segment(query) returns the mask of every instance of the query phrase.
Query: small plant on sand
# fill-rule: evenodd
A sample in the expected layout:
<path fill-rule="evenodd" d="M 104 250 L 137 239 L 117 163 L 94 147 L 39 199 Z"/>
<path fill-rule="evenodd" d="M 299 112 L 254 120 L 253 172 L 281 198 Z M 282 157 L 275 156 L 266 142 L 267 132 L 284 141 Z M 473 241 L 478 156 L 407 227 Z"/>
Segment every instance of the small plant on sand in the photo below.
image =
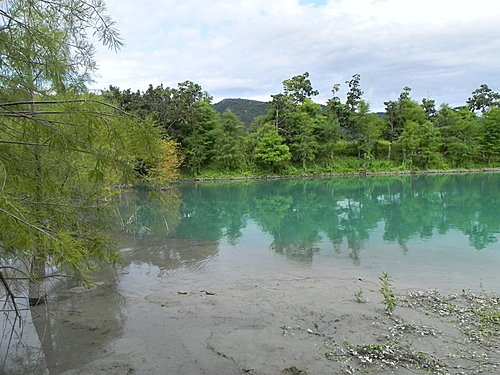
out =
<path fill-rule="evenodd" d="M 476 314 L 479 316 L 479 320 L 486 323 L 496 324 L 500 324 L 500 311 L 481 310 Z"/>
<path fill-rule="evenodd" d="M 378 364 L 382 366 L 387 365 L 393 368 L 405 368 L 411 371 L 411 368 L 424 369 L 433 374 L 446 374 L 444 364 L 438 359 L 427 353 L 413 350 L 411 347 L 402 345 L 395 342 L 389 342 L 385 343 L 354 345 L 346 343 L 348 353 L 352 356 L 358 358 L 363 364 Z"/>
<path fill-rule="evenodd" d="M 381 286 L 379 290 L 383 297 L 383 301 L 381 303 L 385 305 L 385 311 L 387 315 L 391 315 L 397 305 L 397 300 L 391 288 L 390 277 L 388 273 L 384 272 L 382 276 L 379 277 L 380 285 Z"/>
<path fill-rule="evenodd" d="M 359 303 L 366 303 L 367 301 L 366 297 L 364 297 L 364 292 L 362 288 L 361 288 L 356 292 L 354 294 L 355 300 Z"/>

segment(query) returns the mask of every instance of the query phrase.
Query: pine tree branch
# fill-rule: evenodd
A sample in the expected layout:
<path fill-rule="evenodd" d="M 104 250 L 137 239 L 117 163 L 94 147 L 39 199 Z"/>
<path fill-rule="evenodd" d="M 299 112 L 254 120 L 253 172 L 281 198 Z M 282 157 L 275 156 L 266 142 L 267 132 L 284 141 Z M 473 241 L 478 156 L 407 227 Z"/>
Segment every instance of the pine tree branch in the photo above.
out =
<path fill-rule="evenodd" d="M 70 100 L 58 100 L 36 101 L 20 101 L 14 102 L 0 103 L 0 108 L 7 107 L 23 105 L 34 105 L 57 104 L 80 103 L 96 103 L 115 110 L 125 115 L 138 119 L 140 119 L 140 117 L 131 113 L 127 112 L 120 108 L 111 104 L 99 100 L 89 99 L 74 99 Z"/>
<path fill-rule="evenodd" d="M 16 221 L 17 221 L 41 233 L 46 235 L 50 238 L 55 241 L 57 240 L 54 236 L 42 228 L 30 223 L 27 221 L 1 208 L 0 207 L 0 212 L 4 213 L 6 216 L 10 217 Z"/>

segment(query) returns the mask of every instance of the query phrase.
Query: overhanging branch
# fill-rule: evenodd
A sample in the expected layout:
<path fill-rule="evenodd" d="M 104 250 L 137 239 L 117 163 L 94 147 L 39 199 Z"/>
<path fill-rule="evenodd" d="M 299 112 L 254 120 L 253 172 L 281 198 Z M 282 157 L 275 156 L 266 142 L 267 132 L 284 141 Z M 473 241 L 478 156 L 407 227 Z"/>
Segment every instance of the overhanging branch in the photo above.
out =
<path fill-rule="evenodd" d="M 11 300 L 12 302 L 13 307 L 15 311 L 16 316 L 21 322 L 21 315 L 17 305 L 17 303 L 15 299 L 16 298 L 10 287 L 10 286 L 3 274 L 1 270 L 0 271 L 0 280 L 4 287 L 7 293 L 6 298 Z"/>
<path fill-rule="evenodd" d="M 39 232 L 46 235 L 50 238 L 55 241 L 57 240 L 54 236 L 42 228 L 30 223 L 27 221 L 1 208 L 0 207 L 0 212 L 5 214 L 7 216 Z"/>
<path fill-rule="evenodd" d="M 79 103 L 95 103 L 106 107 L 111 108 L 121 113 L 134 118 L 140 119 L 140 117 L 125 111 L 118 107 L 108 103 L 102 101 L 91 99 L 71 99 L 67 100 L 59 100 L 37 101 L 20 101 L 14 102 L 0 103 L 0 108 L 16 106 L 23 105 L 35 105 L 56 104 Z"/>

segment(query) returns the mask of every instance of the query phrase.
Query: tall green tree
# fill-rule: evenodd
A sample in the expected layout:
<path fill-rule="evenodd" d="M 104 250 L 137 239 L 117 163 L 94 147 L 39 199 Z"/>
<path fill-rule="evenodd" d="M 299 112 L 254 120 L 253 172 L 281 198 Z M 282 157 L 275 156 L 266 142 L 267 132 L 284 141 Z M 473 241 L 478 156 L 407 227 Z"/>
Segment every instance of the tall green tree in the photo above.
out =
<path fill-rule="evenodd" d="M 386 114 L 385 118 L 386 124 L 385 128 L 383 132 L 383 138 L 389 143 L 388 152 L 388 159 L 392 159 L 392 146 L 397 142 L 403 131 L 407 122 L 409 121 L 421 124 L 428 121 L 428 117 L 424 109 L 410 97 L 411 88 L 405 86 L 398 99 L 399 100 L 384 102 L 386 109 Z"/>
<path fill-rule="evenodd" d="M 293 77 L 289 79 L 283 81 L 283 89 L 284 95 L 292 99 L 294 103 L 299 104 L 303 103 L 307 98 L 310 98 L 319 94 L 317 90 L 313 89 L 311 82 L 309 78 L 309 72 L 304 73 Z"/>
<path fill-rule="evenodd" d="M 332 86 L 332 97 L 327 102 L 326 109 L 328 114 L 331 119 L 336 119 L 340 126 L 344 128 L 346 127 L 345 123 L 349 122 L 350 110 L 347 105 L 343 103 L 338 95 L 340 88 L 340 84 L 337 83 Z"/>
<path fill-rule="evenodd" d="M 255 162 L 263 168 L 275 172 L 282 170 L 286 164 L 291 158 L 291 154 L 288 146 L 284 144 L 284 140 L 278 133 L 275 126 L 271 124 L 266 124 L 260 127 L 259 127 L 256 133 L 256 144 L 253 153 Z"/>
<path fill-rule="evenodd" d="M 218 114 L 207 101 L 202 100 L 194 103 L 193 108 L 191 128 L 182 145 L 185 157 L 185 165 L 189 171 L 195 175 L 198 175 L 203 166 L 207 165 L 214 146 L 215 141 L 214 136 L 215 136 L 214 129 L 218 127 L 219 118 Z"/>
<path fill-rule="evenodd" d="M 404 123 L 404 128 L 399 141 L 401 144 L 403 150 L 404 160 L 411 162 L 411 164 L 418 167 L 427 168 L 438 165 L 440 161 L 439 149 L 441 142 L 441 137 L 439 131 L 432 122 L 428 121 L 421 124 L 410 120 Z"/>
<path fill-rule="evenodd" d="M 480 130 L 478 120 L 474 114 L 466 108 L 455 110 L 443 105 L 440 109 L 435 119 L 435 121 L 439 126 L 443 138 L 444 156 L 455 166 L 467 166 L 479 157 L 479 153 Z"/>
<path fill-rule="evenodd" d="M 309 79 L 309 73 L 307 72 L 283 81 L 283 92 L 272 96 L 272 100 L 270 104 L 269 120 L 273 121 L 279 133 L 285 140 L 285 144 L 290 146 L 295 138 L 300 135 L 300 124 L 297 120 L 297 110 L 304 102 L 314 96 L 318 95 L 318 91 L 313 89 L 311 82 Z"/>
<path fill-rule="evenodd" d="M 0 278 L 15 307 L 14 296 L 5 275 L 14 263 L 19 277 L 30 280 L 30 303 L 35 304 L 45 299 L 36 286 L 44 278 L 47 266 L 59 268 L 69 267 L 82 276 L 87 275 L 99 261 L 114 261 L 116 254 L 102 230 L 112 182 L 131 181 L 138 160 L 154 164 L 154 154 L 159 152 L 158 131 L 152 122 L 138 121 L 92 95 L 81 95 L 95 67 L 92 42 L 88 37 L 93 33 L 108 47 L 117 48 L 122 44 L 101 0 L 89 2 L 74 0 L 46 1 L 13 0 L 3 2 L 0 14 L 0 169 Z"/>
<path fill-rule="evenodd" d="M 500 108 L 493 108 L 484 114 L 482 121 L 482 131 L 480 143 L 483 154 L 489 163 L 496 159 L 496 160 L 500 159 Z"/>
<path fill-rule="evenodd" d="M 293 160 L 301 163 L 304 170 L 306 167 L 306 163 L 314 161 L 319 151 L 318 134 L 321 129 L 325 125 L 324 116 L 321 112 L 321 107 L 317 104 L 313 103 L 310 99 L 306 99 L 298 108 L 296 112 L 294 112 L 293 119 L 297 133 L 293 138 L 290 147 Z"/>
<path fill-rule="evenodd" d="M 212 152 L 212 159 L 219 167 L 225 170 L 236 170 L 242 166 L 244 162 L 243 145 L 243 124 L 237 116 L 228 108 L 221 116 L 221 120 L 219 126 L 212 132 L 214 140 L 214 146 Z"/>
<path fill-rule="evenodd" d="M 350 80 L 346 82 L 349 88 L 346 99 L 346 104 L 351 112 L 355 112 L 358 108 L 358 106 L 364 93 L 360 87 L 360 74 L 354 74 Z"/>
<path fill-rule="evenodd" d="M 376 114 L 369 113 L 369 106 L 367 102 L 362 101 L 358 104 L 359 108 L 359 111 L 356 115 L 354 120 L 357 124 L 359 135 L 357 142 L 358 152 L 358 156 L 362 156 L 369 159 L 373 158 L 373 153 L 375 146 L 379 140 L 380 136 L 381 136 L 384 123 L 382 119 Z"/>
<path fill-rule="evenodd" d="M 472 96 L 467 100 L 467 104 L 469 108 L 473 111 L 477 111 L 486 112 L 488 109 L 500 106 L 500 93 L 495 92 L 489 88 L 487 84 L 481 84 L 480 87 L 472 92 Z"/>
<path fill-rule="evenodd" d="M 345 82 L 348 84 L 349 89 L 347 93 L 345 103 L 343 103 L 337 95 L 340 89 L 340 84 L 334 84 L 332 89 L 333 97 L 327 101 L 327 110 L 329 114 L 337 119 L 340 127 L 341 132 L 340 134 L 346 141 L 358 141 L 360 136 L 359 121 L 355 118 L 357 113 L 359 113 L 363 92 L 360 87 L 360 74 L 354 74 L 350 80 Z"/>
<path fill-rule="evenodd" d="M 297 130 L 293 121 L 293 113 L 297 110 L 298 104 L 291 97 L 280 93 L 281 94 L 272 95 L 269 112 L 264 121 L 265 122 L 272 121 L 279 133 L 285 140 L 287 144 L 291 144 L 293 137 L 297 134 Z"/>

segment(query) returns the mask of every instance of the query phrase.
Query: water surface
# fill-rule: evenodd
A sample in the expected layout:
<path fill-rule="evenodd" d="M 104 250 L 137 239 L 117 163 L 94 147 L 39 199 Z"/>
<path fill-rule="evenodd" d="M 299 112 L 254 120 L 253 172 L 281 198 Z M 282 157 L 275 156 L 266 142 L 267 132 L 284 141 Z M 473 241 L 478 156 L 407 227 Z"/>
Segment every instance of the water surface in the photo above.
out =
<path fill-rule="evenodd" d="M 135 252 L 142 262 L 158 266 L 160 275 L 197 278 L 230 278 L 248 274 L 295 272 L 297 267 L 315 272 L 360 272 L 376 274 L 387 271 L 402 283 L 443 288 L 476 288 L 481 286 L 493 289 L 500 285 L 496 271 L 500 261 L 500 174 L 385 177 L 357 177 L 309 180 L 293 180 L 186 184 L 177 186 L 178 200 L 172 199 L 161 205 L 145 191 L 126 192 L 122 197 L 118 209 L 122 217 L 133 218 L 123 228 L 132 237 L 136 237 Z"/>
<path fill-rule="evenodd" d="M 127 360 L 146 373 L 153 373 L 163 366 L 170 366 L 172 373 L 189 373 L 193 358 L 200 359 L 204 354 L 193 352 L 191 357 L 183 352 L 190 344 L 180 331 L 193 328 L 194 320 L 184 327 L 179 319 L 189 315 L 190 311 L 178 310 L 182 316 L 167 316 L 160 306 L 149 303 L 160 293 L 176 297 L 179 290 L 193 292 L 226 290 L 236 283 L 253 289 L 262 280 L 287 280 L 324 277 L 334 280 L 371 280 L 375 290 L 377 277 L 388 271 L 397 289 L 436 288 L 452 292 L 467 288 L 500 292 L 500 174 L 470 174 L 409 177 L 356 177 L 324 179 L 182 184 L 165 193 L 153 193 L 143 190 L 127 191 L 116 202 L 116 220 L 113 231 L 121 247 L 123 265 L 113 270 L 106 270 L 96 277 L 105 284 L 90 292 L 79 294 L 64 292 L 55 293 L 50 309 L 42 307 L 26 313 L 28 324 L 7 357 L 7 373 L 59 374 L 105 358 L 112 352 L 116 373 L 128 373 Z M 3 342 L 0 353 L 4 359 L 5 346 Z"/>

